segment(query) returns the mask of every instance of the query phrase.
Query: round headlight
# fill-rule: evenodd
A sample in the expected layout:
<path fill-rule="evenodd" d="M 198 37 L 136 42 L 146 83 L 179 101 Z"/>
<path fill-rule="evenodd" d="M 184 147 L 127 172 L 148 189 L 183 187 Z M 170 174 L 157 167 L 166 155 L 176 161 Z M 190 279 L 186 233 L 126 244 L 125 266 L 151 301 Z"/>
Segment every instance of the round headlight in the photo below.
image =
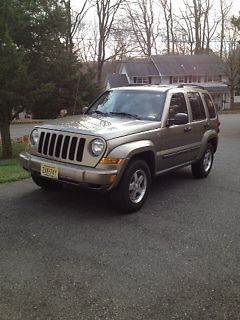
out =
<path fill-rule="evenodd" d="M 38 143 L 39 139 L 39 133 L 37 129 L 35 129 L 31 132 L 30 137 L 30 141 L 32 145 L 36 145 Z"/>
<path fill-rule="evenodd" d="M 94 139 L 91 143 L 91 149 L 92 153 L 94 156 L 98 156 L 101 155 L 105 147 L 105 143 L 104 140 L 97 138 L 98 139 Z"/>

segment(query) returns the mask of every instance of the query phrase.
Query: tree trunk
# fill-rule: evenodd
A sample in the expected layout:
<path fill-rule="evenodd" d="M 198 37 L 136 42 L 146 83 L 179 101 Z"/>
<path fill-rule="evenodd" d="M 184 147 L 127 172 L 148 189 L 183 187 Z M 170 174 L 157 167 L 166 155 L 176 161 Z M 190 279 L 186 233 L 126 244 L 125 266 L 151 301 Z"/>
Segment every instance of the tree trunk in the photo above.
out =
<path fill-rule="evenodd" d="M 230 108 L 231 110 L 234 106 L 234 91 L 235 93 L 234 87 L 232 84 L 230 87 Z"/>
<path fill-rule="evenodd" d="M 4 121 L 0 122 L 0 130 L 2 142 L 2 157 L 6 159 L 8 158 L 12 158 L 12 149 L 10 132 L 10 128 L 9 121 Z"/>

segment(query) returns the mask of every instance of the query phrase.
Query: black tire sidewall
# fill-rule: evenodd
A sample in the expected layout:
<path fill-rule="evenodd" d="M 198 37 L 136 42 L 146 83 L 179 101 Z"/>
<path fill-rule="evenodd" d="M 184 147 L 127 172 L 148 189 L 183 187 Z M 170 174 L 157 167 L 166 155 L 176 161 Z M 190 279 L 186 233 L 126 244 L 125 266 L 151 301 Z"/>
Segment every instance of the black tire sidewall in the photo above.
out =
<path fill-rule="evenodd" d="M 133 212 L 139 210 L 145 202 L 148 195 L 151 182 L 151 175 L 149 167 L 145 161 L 140 159 L 136 159 L 131 161 L 125 170 L 122 178 L 117 189 L 115 191 L 115 204 L 117 204 L 121 210 L 125 211 L 126 212 Z M 140 169 L 145 172 L 147 179 L 147 184 L 146 191 L 143 198 L 140 202 L 136 203 L 133 203 L 130 198 L 129 193 L 129 187 L 130 181 L 134 173 L 135 172 Z"/>
<path fill-rule="evenodd" d="M 208 143 L 205 149 L 202 157 L 200 161 L 192 165 L 192 171 L 194 176 L 198 178 L 204 178 L 208 176 L 212 168 L 214 157 L 214 153 L 212 144 Z M 205 155 L 208 150 L 212 151 L 211 152 L 211 155 L 212 159 L 210 168 L 206 171 L 204 168 L 204 159 Z"/>
<path fill-rule="evenodd" d="M 211 144 L 208 144 L 204 152 L 203 156 L 201 160 L 201 164 L 203 173 L 207 174 L 206 175 L 206 176 L 210 173 L 213 163 L 214 154 L 213 152 L 213 148 Z M 211 152 L 211 165 L 207 171 L 204 168 L 204 159 L 205 155 L 208 150 L 212 151 Z"/>

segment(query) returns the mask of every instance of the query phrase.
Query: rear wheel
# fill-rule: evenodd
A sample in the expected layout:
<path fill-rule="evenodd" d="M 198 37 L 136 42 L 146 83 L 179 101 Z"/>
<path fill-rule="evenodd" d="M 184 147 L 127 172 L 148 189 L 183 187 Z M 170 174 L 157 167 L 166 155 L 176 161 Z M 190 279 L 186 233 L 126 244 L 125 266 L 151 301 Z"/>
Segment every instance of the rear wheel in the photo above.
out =
<path fill-rule="evenodd" d="M 207 146 L 201 159 L 197 162 L 192 165 L 192 173 L 194 177 L 199 178 L 204 178 L 208 176 L 211 170 L 213 162 L 214 157 L 214 153 L 212 144 L 208 143 Z"/>
<path fill-rule="evenodd" d="M 111 196 L 113 204 L 116 208 L 120 209 L 125 212 L 133 212 L 139 210 L 143 205 L 147 197 L 149 190 L 151 182 L 151 176 L 149 168 L 146 162 L 140 159 L 132 161 L 128 166 L 125 171 L 123 176 L 117 188 L 113 190 Z"/>
<path fill-rule="evenodd" d="M 34 173 L 31 174 L 33 180 L 35 184 L 42 188 L 47 190 L 50 189 L 57 189 L 61 187 L 61 184 L 57 181 L 56 181 L 49 179 L 43 177 L 38 174 Z"/>

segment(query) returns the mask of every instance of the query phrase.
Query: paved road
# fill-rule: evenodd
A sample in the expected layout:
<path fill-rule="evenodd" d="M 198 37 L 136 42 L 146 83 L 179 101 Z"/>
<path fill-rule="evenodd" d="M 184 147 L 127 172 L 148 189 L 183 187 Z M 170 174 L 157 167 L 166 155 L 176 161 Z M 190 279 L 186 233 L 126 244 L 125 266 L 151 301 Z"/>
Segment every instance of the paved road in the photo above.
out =
<path fill-rule="evenodd" d="M 10 126 L 11 138 L 13 139 L 20 138 L 26 135 L 29 135 L 32 129 L 36 124 L 13 124 L 11 125 Z"/>
<path fill-rule="evenodd" d="M 240 320 L 240 146 L 240 115 L 229 115 L 221 117 L 222 127 L 221 140 L 211 175 L 206 180 L 194 180 L 187 168 L 176 173 L 162 176 L 154 183 L 149 201 L 140 212 L 130 215 L 122 215 L 115 212 L 107 205 L 107 197 L 70 189 L 59 192 L 47 193 L 34 186 L 30 180 L 0 186 L 0 320 L 37 319 L 115 320 L 218 319 Z"/>

